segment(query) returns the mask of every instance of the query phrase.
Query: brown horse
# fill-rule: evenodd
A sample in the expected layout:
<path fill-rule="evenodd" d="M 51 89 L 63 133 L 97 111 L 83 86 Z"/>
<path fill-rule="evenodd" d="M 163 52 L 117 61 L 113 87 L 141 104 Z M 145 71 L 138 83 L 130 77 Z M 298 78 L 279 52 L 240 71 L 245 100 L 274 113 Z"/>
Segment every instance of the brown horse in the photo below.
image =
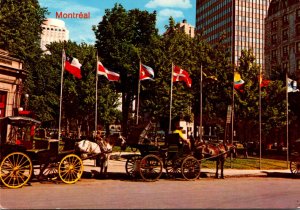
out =
<path fill-rule="evenodd" d="M 105 150 L 105 149 L 108 151 L 106 151 L 96 159 L 96 165 L 99 166 L 100 166 L 100 174 L 108 175 L 107 174 L 108 163 L 111 155 L 112 149 L 115 146 L 120 146 L 122 151 L 123 149 L 124 151 L 124 146 L 126 149 L 126 143 L 125 139 L 122 135 L 118 134 L 113 134 L 111 135 L 110 135 L 105 138 L 97 138 L 96 142 L 97 142 L 100 147 L 101 148 Z"/>
<path fill-rule="evenodd" d="M 209 160 L 216 161 L 216 171 L 215 178 L 219 178 L 219 174 L 218 173 L 219 169 L 219 165 L 221 170 L 221 174 L 220 178 L 224 179 L 224 172 L 223 174 L 224 168 L 224 163 L 226 158 L 232 154 L 236 155 L 236 147 L 232 144 L 223 144 L 225 143 L 220 144 L 204 143 L 199 143 L 199 142 L 195 144 L 195 157 L 200 160 L 204 159 Z"/>

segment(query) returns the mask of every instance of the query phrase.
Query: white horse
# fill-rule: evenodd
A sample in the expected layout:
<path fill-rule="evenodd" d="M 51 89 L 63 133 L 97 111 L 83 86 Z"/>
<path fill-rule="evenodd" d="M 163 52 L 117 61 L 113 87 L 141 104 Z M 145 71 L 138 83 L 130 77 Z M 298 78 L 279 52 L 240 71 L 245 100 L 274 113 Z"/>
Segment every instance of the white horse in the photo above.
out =
<path fill-rule="evenodd" d="M 105 140 L 101 138 L 94 142 L 87 140 L 82 140 L 76 143 L 75 146 L 76 150 L 79 152 L 82 159 L 96 159 L 96 162 L 99 163 L 100 169 L 100 174 L 104 173 L 105 175 L 107 172 L 108 164 L 112 150 L 114 145 L 118 144 L 122 147 L 127 144 L 124 138 L 125 137 L 112 135 L 108 137 Z"/>

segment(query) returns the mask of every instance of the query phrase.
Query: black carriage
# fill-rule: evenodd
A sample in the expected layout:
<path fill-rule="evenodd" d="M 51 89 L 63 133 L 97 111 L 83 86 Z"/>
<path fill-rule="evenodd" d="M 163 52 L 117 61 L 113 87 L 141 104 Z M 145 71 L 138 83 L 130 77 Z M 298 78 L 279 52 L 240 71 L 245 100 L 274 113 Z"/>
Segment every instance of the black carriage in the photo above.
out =
<path fill-rule="evenodd" d="M 160 133 L 155 130 L 155 124 L 150 121 L 146 126 L 140 125 L 132 128 L 127 138 L 127 142 L 134 151 L 139 150 L 140 154 L 129 156 L 126 162 L 125 168 L 128 175 L 135 178 L 139 176 L 145 181 L 157 181 L 161 176 L 164 168 L 169 178 L 176 178 L 180 175 L 187 180 L 196 180 L 200 175 L 200 163 L 192 154 L 191 150 L 186 150 L 179 138 L 179 134 L 168 134 L 162 137 Z"/>
<path fill-rule="evenodd" d="M 290 165 L 290 169 L 291 173 L 298 175 L 300 175 L 300 139 L 296 140 L 292 146 L 291 156 Z"/>
<path fill-rule="evenodd" d="M 74 148 L 60 148 L 60 140 L 48 138 L 40 129 L 40 138 L 37 138 L 36 129 L 40 122 L 32 118 L 20 116 L 12 116 L 10 117 L 5 117 L 0 119 L 0 177 L 1 183 L 10 188 L 18 188 L 24 186 L 31 179 L 36 177 L 40 179 L 44 178 L 56 180 L 59 179 L 65 183 L 71 184 L 76 182 L 80 179 L 83 172 L 83 165 L 82 161 L 78 156 L 74 154 Z"/>

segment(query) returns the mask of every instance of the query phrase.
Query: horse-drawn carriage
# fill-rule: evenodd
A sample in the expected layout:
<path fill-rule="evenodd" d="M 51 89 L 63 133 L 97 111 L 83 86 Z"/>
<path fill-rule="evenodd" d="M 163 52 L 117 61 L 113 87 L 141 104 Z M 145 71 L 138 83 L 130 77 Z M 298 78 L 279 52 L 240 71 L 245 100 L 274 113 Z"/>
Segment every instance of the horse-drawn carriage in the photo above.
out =
<path fill-rule="evenodd" d="M 295 174 L 300 175 L 300 139 L 298 139 L 298 141 L 297 139 L 293 145 L 292 151 L 291 152 L 290 169 L 291 173 Z"/>
<path fill-rule="evenodd" d="M 35 127 L 41 123 L 33 118 L 18 116 L 12 116 L 10 117 L 5 117 L 0 119 L 0 177 L 1 183 L 10 188 L 18 188 L 24 186 L 32 178 L 36 177 L 40 179 L 43 178 L 59 179 L 65 183 L 71 184 L 76 182 L 80 179 L 83 172 L 83 164 L 81 159 L 74 152 L 74 148 L 65 148 L 59 149 L 59 140 L 47 138 L 35 138 Z"/>
<path fill-rule="evenodd" d="M 135 178 L 139 176 L 146 181 L 156 181 L 161 177 L 163 168 L 165 169 L 168 176 L 171 177 L 177 177 L 180 173 L 184 179 L 189 180 L 197 179 L 200 175 L 200 163 L 192 154 L 191 150 L 186 150 L 181 141 L 178 134 L 168 134 L 161 138 L 157 131 L 155 129 L 155 124 L 150 121 L 146 127 L 143 125 L 132 127 L 127 138 L 127 144 L 134 150 L 138 150 L 140 154 L 132 155 L 128 157 L 125 165 L 126 173 L 131 177 Z"/>

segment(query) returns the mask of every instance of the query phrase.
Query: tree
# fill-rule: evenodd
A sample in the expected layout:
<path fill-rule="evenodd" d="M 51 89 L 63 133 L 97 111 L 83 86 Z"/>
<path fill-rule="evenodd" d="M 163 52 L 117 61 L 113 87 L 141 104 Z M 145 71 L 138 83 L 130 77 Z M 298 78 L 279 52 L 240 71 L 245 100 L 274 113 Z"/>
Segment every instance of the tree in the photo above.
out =
<path fill-rule="evenodd" d="M 239 136 L 244 136 L 241 138 L 248 139 L 257 140 L 258 136 L 254 135 L 258 132 L 253 132 L 254 129 L 258 131 L 259 115 L 259 70 L 261 67 L 255 61 L 255 57 L 251 50 L 244 50 L 239 60 L 240 64 L 238 70 L 242 77 L 245 82 L 244 88 L 242 93 L 237 91 L 235 95 L 235 111 L 236 121 L 240 126 L 240 132 Z M 267 87 L 261 87 L 261 102 L 262 124 L 262 130 L 264 135 L 267 136 L 273 128 L 278 128 L 283 126 L 286 117 L 285 112 L 285 106 L 283 102 L 285 100 L 284 87 L 282 81 L 277 80 L 271 81 Z"/>
<path fill-rule="evenodd" d="M 37 0 L 20 1 L 16 0 L 0 0 L 0 48 L 9 51 L 10 54 L 20 59 L 24 62 L 23 68 L 28 72 L 28 76 L 24 84 L 23 91 L 25 93 L 30 93 L 30 91 L 34 86 L 35 81 L 33 80 L 32 69 L 39 69 L 39 63 L 41 58 L 42 52 L 40 48 L 40 37 L 42 30 L 41 25 L 45 19 L 45 14 L 47 14 L 47 10 L 45 8 L 41 8 Z M 43 99 L 41 99 L 41 106 L 45 106 Z M 29 100 L 29 108 L 32 108 L 31 100 Z M 50 95 L 49 97 L 54 97 Z"/>
<path fill-rule="evenodd" d="M 120 72 L 121 82 L 117 89 L 118 91 L 122 92 L 122 127 L 125 133 L 127 132 L 127 127 L 129 111 L 137 88 L 137 72 L 139 65 L 139 60 L 142 59 L 142 51 L 150 47 L 154 36 L 157 36 L 157 29 L 155 28 L 156 12 L 150 13 L 146 11 L 142 11 L 135 9 L 127 11 L 119 4 L 115 4 L 114 8 L 105 10 L 105 14 L 101 22 L 93 29 L 95 33 L 97 41 L 96 42 L 96 46 L 102 63 L 109 69 Z"/>
<path fill-rule="evenodd" d="M 96 54 L 93 46 L 83 43 L 79 45 L 74 42 L 69 41 L 59 43 L 55 42 L 46 46 L 50 53 L 43 56 L 38 68 L 32 70 L 32 79 L 36 82 L 31 89 L 32 101 L 34 111 L 40 120 L 45 121 L 52 121 L 57 125 L 59 114 L 59 103 L 60 97 L 62 62 L 62 49 L 64 48 L 66 53 L 78 59 L 82 65 L 81 69 L 82 79 L 78 79 L 68 72 L 64 71 L 63 88 L 62 121 L 67 131 L 72 127 L 77 129 L 79 134 L 83 129 L 88 136 L 93 128 L 94 130 L 95 112 L 95 98 Z M 99 122 L 106 124 L 115 120 L 118 114 L 116 108 L 118 105 L 118 96 L 114 89 L 114 84 L 109 83 L 105 78 L 99 78 L 98 113 Z"/>

